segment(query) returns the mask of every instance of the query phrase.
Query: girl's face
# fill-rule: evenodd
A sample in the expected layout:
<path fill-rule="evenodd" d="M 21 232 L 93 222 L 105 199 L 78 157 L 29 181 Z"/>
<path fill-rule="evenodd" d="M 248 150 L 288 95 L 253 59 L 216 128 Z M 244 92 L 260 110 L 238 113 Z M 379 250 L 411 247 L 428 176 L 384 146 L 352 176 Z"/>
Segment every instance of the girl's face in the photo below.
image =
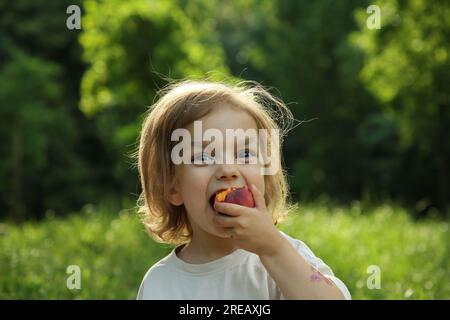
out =
<path fill-rule="evenodd" d="M 247 185 L 250 189 L 251 184 L 255 184 L 263 194 L 265 189 L 264 178 L 260 171 L 262 164 L 247 164 L 249 157 L 258 157 L 257 150 L 252 149 L 251 144 L 243 145 L 244 149 L 238 150 L 238 141 L 246 137 L 237 137 L 234 143 L 226 142 L 226 129 L 241 129 L 245 131 L 249 129 L 258 130 L 255 120 L 246 112 L 226 104 L 216 106 L 208 115 L 199 119 L 202 123 L 202 133 L 208 129 L 218 129 L 222 133 L 223 141 L 223 157 L 224 161 L 219 164 L 210 161 L 215 156 L 203 152 L 203 147 L 196 154 L 192 147 L 192 158 L 202 159 L 207 164 L 183 164 L 176 166 L 176 181 L 173 194 L 171 196 L 171 202 L 176 205 L 184 204 L 194 233 L 208 233 L 218 237 L 229 238 L 229 233 L 222 227 L 216 225 L 213 221 L 214 216 L 218 214 L 210 204 L 211 197 L 219 190 L 230 187 L 242 187 Z M 186 127 L 190 133 L 193 140 L 194 134 L 194 123 Z M 234 164 L 226 164 L 226 154 L 234 160 Z M 210 141 L 203 142 L 208 145 Z"/>

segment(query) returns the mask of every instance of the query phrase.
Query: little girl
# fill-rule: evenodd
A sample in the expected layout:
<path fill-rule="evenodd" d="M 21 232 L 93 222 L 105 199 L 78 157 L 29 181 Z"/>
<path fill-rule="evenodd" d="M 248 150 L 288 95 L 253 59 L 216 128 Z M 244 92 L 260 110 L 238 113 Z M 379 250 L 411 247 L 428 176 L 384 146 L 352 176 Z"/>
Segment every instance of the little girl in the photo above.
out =
<path fill-rule="evenodd" d="M 331 269 L 302 242 L 278 230 L 275 225 L 287 214 L 286 198 L 288 191 L 280 156 L 282 138 L 287 131 L 280 123 L 292 121 L 292 114 L 284 104 L 258 85 L 239 84 L 235 86 L 218 83 L 186 81 L 169 86 L 162 96 L 152 107 L 144 122 L 140 139 L 138 165 L 142 188 L 139 210 L 148 233 L 156 241 L 176 245 L 170 254 L 152 266 L 144 276 L 136 299 L 351 299 L 350 293 L 343 282 L 335 277 Z M 251 192 L 250 206 L 216 200 L 217 192 L 225 189 L 247 187 Z M 267 133 L 269 143 L 256 143 L 248 132 Z M 268 155 L 265 149 L 267 145 L 271 148 L 270 162 L 260 160 Z M 279 169 L 263 171 L 268 165 Z M 275 134 L 280 130 L 284 130 L 282 135 Z"/>

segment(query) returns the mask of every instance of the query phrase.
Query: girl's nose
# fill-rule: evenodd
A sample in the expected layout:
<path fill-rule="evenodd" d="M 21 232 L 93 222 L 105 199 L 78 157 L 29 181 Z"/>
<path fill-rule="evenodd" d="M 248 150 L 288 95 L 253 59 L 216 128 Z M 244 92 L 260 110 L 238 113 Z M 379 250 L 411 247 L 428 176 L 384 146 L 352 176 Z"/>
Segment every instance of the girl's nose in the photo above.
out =
<path fill-rule="evenodd" d="M 237 179 L 240 175 L 238 170 L 237 170 L 235 165 L 225 164 L 224 165 L 220 165 L 216 172 L 216 177 L 218 180 L 227 181 Z"/>

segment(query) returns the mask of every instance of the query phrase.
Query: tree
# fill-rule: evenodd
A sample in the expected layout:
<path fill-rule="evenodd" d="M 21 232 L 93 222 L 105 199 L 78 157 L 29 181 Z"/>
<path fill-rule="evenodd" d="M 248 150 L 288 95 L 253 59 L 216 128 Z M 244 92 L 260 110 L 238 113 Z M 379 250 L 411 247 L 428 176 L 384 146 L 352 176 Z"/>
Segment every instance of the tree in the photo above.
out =
<path fill-rule="evenodd" d="M 420 210 L 435 206 L 443 211 L 448 210 L 450 187 L 450 96 L 448 88 L 450 81 L 450 4 L 446 2 L 432 2 L 421 0 L 407 2 L 391 0 L 377 2 L 381 10 L 382 25 L 380 30 L 370 30 L 365 27 L 365 15 L 360 9 L 355 13 L 360 26 L 359 31 L 351 35 L 353 45 L 363 51 L 366 58 L 364 66 L 360 73 L 360 78 L 381 105 L 384 114 L 395 122 L 399 129 L 400 137 L 399 147 L 401 155 L 399 169 L 396 176 L 397 181 L 394 192 L 411 202 L 416 202 Z"/>
<path fill-rule="evenodd" d="M 0 168 L 0 211 L 18 219 L 41 216 L 48 210 L 53 210 L 57 215 L 78 209 L 86 203 L 96 201 L 98 197 L 96 185 L 100 181 L 106 182 L 102 175 L 102 169 L 108 171 L 104 158 L 91 158 L 92 151 L 101 149 L 90 124 L 78 109 L 79 91 L 79 84 L 83 68 L 81 61 L 81 49 L 77 42 L 78 32 L 66 29 L 66 8 L 74 1 L 47 1 L 45 4 L 24 0 L 12 1 L 0 1 L 0 120 L 0 135 L 2 139 L 0 154 L 2 161 Z"/>

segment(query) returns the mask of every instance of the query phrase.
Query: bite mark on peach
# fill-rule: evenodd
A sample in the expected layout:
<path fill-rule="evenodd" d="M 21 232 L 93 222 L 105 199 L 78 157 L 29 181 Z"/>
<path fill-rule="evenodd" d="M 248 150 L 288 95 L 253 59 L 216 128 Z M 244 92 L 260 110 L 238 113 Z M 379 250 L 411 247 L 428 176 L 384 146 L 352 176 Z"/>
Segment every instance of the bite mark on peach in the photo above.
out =
<path fill-rule="evenodd" d="M 220 202 L 231 203 L 240 205 L 252 208 L 255 207 L 254 199 L 252 193 L 248 188 L 249 187 L 245 186 L 240 188 L 233 187 L 217 192 L 215 197 L 215 201 Z"/>

